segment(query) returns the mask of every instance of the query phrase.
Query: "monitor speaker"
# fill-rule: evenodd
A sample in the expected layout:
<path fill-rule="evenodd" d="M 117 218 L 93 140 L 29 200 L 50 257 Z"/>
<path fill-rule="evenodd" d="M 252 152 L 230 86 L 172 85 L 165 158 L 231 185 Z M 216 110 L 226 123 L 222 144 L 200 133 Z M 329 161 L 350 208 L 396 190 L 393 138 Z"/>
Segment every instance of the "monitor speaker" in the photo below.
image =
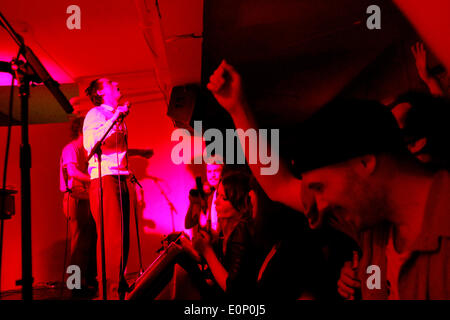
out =
<path fill-rule="evenodd" d="M 173 120 L 176 127 L 183 128 L 193 131 L 193 119 L 195 114 L 196 106 L 198 101 L 200 88 L 196 85 L 192 84 L 188 84 L 190 85 L 177 86 L 172 89 L 167 115 Z"/>

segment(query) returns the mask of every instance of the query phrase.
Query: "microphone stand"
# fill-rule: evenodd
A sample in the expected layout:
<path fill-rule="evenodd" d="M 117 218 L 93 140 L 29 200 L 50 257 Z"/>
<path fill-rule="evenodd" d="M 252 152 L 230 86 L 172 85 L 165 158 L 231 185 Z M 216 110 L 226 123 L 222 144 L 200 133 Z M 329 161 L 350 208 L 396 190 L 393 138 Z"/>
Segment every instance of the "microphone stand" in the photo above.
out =
<path fill-rule="evenodd" d="M 136 233 L 137 237 L 137 241 L 139 258 L 139 263 L 140 267 L 139 271 L 139 275 L 140 277 L 143 273 L 143 270 L 142 257 L 140 241 L 139 230 L 138 219 L 137 208 L 135 207 L 134 213 L 135 217 Z M 143 189 L 143 188 L 133 173 L 130 173 L 131 179 L 129 180 L 133 183 L 138 185 L 142 195 Z M 137 206 L 137 201 L 136 204 Z"/>
<path fill-rule="evenodd" d="M 171 211 L 172 225 L 172 232 L 175 232 L 175 226 L 174 217 L 174 213 L 177 214 L 179 214 L 178 213 L 172 202 L 169 199 L 163 189 L 160 185 L 159 183 L 159 179 L 151 179 L 155 182 L 159 189 L 161 193 L 167 202 L 169 206 Z"/>
<path fill-rule="evenodd" d="M 44 84 L 65 111 L 67 113 L 72 113 L 73 109 L 70 103 L 59 88 L 59 84 L 53 79 L 35 54 L 25 43 L 23 37 L 16 32 L 5 18 L 0 11 L 0 26 L 4 28 L 20 48 L 20 56 L 24 57 L 27 62 L 23 65 L 17 62 L 12 66 L 18 75 L 20 99 L 21 103 L 21 136 L 20 157 L 21 179 L 21 235 L 22 257 L 22 279 L 15 283 L 22 286 L 22 299 L 30 302 L 33 298 L 32 286 L 33 282 L 32 269 L 31 202 L 31 147 L 29 141 L 29 105 L 30 83 L 35 82 Z"/>
<path fill-rule="evenodd" d="M 104 227 L 103 197 L 102 177 L 101 170 L 101 158 L 102 152 L 101 147 L 109 133 L 116 124 L 123 120 L 124 116 L 119 116 L 111 125 L 100 140 L 95 144 L 88 156 L 88 161 L 95 155 L 97 155 L 98 165 L 99 187 L 98 191 L 99 193 L 99 199 L 100 221 L 100 233 L 101 255 L 101 260 L 102 290 L 102 299 L 107 300 L 106 280 L 105 257 L 105 250 Z"/>

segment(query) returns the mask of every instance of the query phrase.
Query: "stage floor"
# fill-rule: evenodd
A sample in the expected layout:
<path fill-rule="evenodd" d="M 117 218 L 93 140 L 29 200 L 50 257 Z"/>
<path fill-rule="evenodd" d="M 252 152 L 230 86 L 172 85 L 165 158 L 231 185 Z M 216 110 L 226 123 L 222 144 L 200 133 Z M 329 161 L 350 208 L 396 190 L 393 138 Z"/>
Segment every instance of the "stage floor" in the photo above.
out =
<path fill-rule="evenodd" d="M 61 282 L 54 282 L 45 284 L 37 285 L 33 287 L 33 300 L 92 300 L 99 299 L 95 296 L 87 297 L 74 297 L 72 294 L 72 290 L 67 289 L 66 285 L 63 286 Z M 17 290 L 12 290 L 0 292 L 0 300 L 22 300 L 22 296 L 21 289 L 15 289 Z M 139 274 L 137 273 L 133 273 L 125 276 L 130 286 L 138 278 Z"/>

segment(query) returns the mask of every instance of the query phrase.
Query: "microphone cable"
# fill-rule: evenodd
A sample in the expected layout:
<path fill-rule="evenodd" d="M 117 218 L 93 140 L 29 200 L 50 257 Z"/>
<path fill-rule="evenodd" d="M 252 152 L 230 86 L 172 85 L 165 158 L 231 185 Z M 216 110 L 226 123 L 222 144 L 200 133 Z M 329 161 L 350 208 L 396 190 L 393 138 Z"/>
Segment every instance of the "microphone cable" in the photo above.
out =
<path fill-rule="evenodd" d="M 66 229 L 65 246 L 64 253 L 63 266 L 62 279 L 60 295 L 62 299 L 63 297 L 63 291 L 65 284 L 66 265 L 67 261 L 67 256 L 69 237 L 69 229 L 70 211 L 69 213 L 70 207 L 69 203 L 70 199 L 70 193 L 71 192 L 67 191 L 66 211 L 67 215 L 66 220 Z"/>

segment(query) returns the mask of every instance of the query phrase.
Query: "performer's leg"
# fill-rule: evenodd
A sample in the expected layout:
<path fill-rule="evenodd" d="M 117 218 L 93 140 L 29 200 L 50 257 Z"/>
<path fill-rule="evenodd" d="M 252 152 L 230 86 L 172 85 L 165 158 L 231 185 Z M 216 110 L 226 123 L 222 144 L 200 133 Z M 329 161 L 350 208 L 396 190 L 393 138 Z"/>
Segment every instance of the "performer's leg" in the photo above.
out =
<path fill-rule="evenodd" d="M 116 177 L 110 176 L 103 176 L 103 197 L 105 252 L 105 265 L 107 288 L 107 299 L 118 299 L 118 289 L 120 277 L 120 271 L 122 251 L 122 220 L 119 195 L 119 185 Z M 95 179 L 91 181 L 90 192 L 91 209 L 95 219 L 97 226 L 98 239 L 97 252 L 99 283 L 99 297 L 103 295 L 101 265 L 100 216 L 98 200 L 98 188 L 99 180 Z"/>
<path fill-rule="evenodd" d="M 86 236 L 89 241 L 87 245 L 87 257 L 88 262 L 87 264 L 86 279 L 88 286 L 98 287 L 97 274 L 97 239 L 98 237 L 96 228 L 96 224 L 91 211 L 89 208 L 89 214 L 87 220 L 86 232 L 87 236 Z"/>
<path fill-rule="evenodd" d="M 125 296 L 125 294 L 128 289 L 128 285 L 125 278 L 125 274 L 128 258 L 129 251 L 130 231 L 130 197 L 126 179 L 123 177 L 120 182 L 121 186 L 121 195 L 119 194 L 122 198 L 122 207 L 123 211 L 122 222 L 122 257 L 120 269 L 120 276 L 119 295 L 122 300 Z"/>
<path fill-rule="evenodd" d="M 71 250 L 70 265 L 75 265 L 79 267 L 81 272 L 81 284 L 83 289 L 86 289 L 87 261 L 87 250 L 90 239 L 87 239 L 85 234 L 86 224 L 86 209 L 89 213 L 89 206 L 88 201 L 85 201 L 69 196 L 69 223 L 71 239 Z"/>
<path fill-rule="evenodd" d="M 212 285 L 209 284 L 206 277 L 205 272 L 200 270 L 198 263 L 191 258 L 188 254 L 182 252 L 177 258 L 176 262 L 180 266 L 187 272 L 192 283 L 196 288 L 202 299 L 211 301 L 212 300 L 217 300 L 224 297 L 223 293 L 219 290 L 218 286 L 214 284 Z M 180 288 L 177 289 L 180 290 Z"/>

